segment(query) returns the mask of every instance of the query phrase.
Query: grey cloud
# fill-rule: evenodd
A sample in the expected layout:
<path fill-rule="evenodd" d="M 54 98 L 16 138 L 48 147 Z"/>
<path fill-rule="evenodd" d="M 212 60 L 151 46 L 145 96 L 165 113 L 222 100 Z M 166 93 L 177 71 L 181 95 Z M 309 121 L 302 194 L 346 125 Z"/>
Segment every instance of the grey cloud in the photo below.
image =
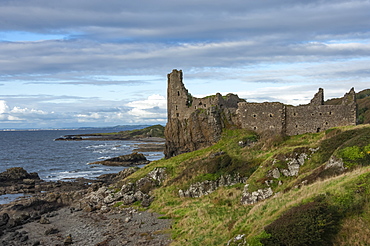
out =
<path fill-rule="evenodd" d="M 91 37 L 101 39 L 137 40 L 150 38 L 156 40 L 201 40 L 237 38 L 295 32 L 289 37 L 299 39 L 300 34 L 312 38 L 329 33 L 344 34 L 350 32 L 361 32 L 370 26 L 365 21 L 368 16 L 369 1 L 363 1 L 282 1 L 264 1 L 260 4 L 252 1 L 188 1 L 181 3 L 177 1 L 147 1 L 134 3 L 111 1 L 106 2 L 96 1 L 82 1 L 78 3 L 70 1 L 63 1 L 57 4 L 44 0 L 22 2 L 21 6 L 9 3 L 1 7 L 0 14 L 4 30 L 12 30 L 29 31 L 42 33 L 47 32 L 53 33 L 58 32 L 72 35 L 76 32 L 81 34 L 75 37 Z"/>
<path fill-rule="evenodd" d="M 190 69 L 194 67 L 222 67 L 255 64 L 263 62 L 292 62 L 301 61 L 304 57 L 306 61 L 322 61 L 322 59 L 333 59 L 357 56 L 361 57 L 370 55 L 370 47 L 365 45 L 355 47 L 349 46 L 337 47 L 320 44 L 276 45 L 246 41 L 232 42 L 193 44 L 186 45 L 176 44 L 164 47 L 159 44 L 143 44 L 139 45 L 115 44 L 98 45 L 97 43 L 87 42 L 85 48 L 81 49 L 79 42 L 64 42 L 47 41 L 37 43 L 25 44 L 15 43 L 11 44 L 12 49 L 0 42 L 0 65 L 5 74 L 40 74 L 71 73 L 70 81 L 75 79 L 73 71 L 84 71 L 86 75 L 103 74 L 110 74 L 110 71 L 133 74 L 145 69 L 147 74 L 165 74 L 171 67 L 180 67 L 184 69 Z M 50 51 L 49 55 L 43 54 L 46 50 Z M 20 55 L 9 55 L 13 52 Z"/>
<path fill-rule="evenodd" d="M 110 85 L 142 85 L 149 84 L 149 83 L 145 81 L 135 80 L 131 80 L 129 81 L 85 81 L 77 82 L 79 81 L 73 82 L 62 82 L 59 84 L 66 84 L 83 85 L 95 85 L 99 86 Z"/>
<path fill-rule="evenodd" d="M 161 108 L 157 106 L 156 107 L 150 108 L 148 109 L 146 109 L 144 110 L 151 113 L 164 114 L 168 111 L 164 108 Z"/>
<path fill-rule="evenodd" d="M 0 33 L 8 31 L 31 32 L 38 34 L 57 34 L 66 38 L 58 40 L 43 40 L 32 42 L 20 42 L 0 41 L 0 80 L 2 89 L 11 83 L 22 84 L 49 85 L 55 84 L 97 86 L 109 85 L 142 86 L 135 96 L 147 97 L 150 84 L 166 81 L 166 74 L 174 68 L 184 69 L 186 82 L 207 80 L 210 86 L 213 81 L 232 80 L 253 84 L 298 84 L 304 81 L 314 87 L 324 84 L 337 84 L 346 88 L 345 82 L 356 80 L 357 85 L 368 85 L 368 61 L 370 57 L 370 24 L 369 20 L 370 2 L 365 0 L 312 1 L 294 0 L 275 1 L 209 0 L 196 1 L 150 0 L 136 1 L 66 0 L 60 1 L 38 0 L 7 0 L 0 3 Z M 77 121 L 71 116 L 84 113 L 86 120 L 93 120 L 94 115 L 101 118 L 99 122 L 113 120 L 114 113 L 125 115 L 129 109 L 121 106 L 129 102 L 102 100 L 98 98 L 43 95 L 0 95 L 11 106 L 28 107 L 56 113 L 42 116 L 46 117 L 66 118 L 68 123 Z M 153 75 L 158 81 L 122 79 L 110 80 L 105 76 L 117 76 L 138 75 Z M 256 100 L 277 100 L 277 92 L 272 94 L 255 95 Z M 154 108 L 146 110 L 157 115 L 163 114 L 165 109 Z M 283 66 L 269 67 L 276 64 Z"/>

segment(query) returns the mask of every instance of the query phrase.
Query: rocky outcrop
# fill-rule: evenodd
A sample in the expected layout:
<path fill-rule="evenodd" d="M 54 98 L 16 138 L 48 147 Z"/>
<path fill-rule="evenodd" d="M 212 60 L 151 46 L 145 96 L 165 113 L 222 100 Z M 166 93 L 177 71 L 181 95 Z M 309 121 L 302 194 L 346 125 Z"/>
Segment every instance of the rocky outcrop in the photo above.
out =
<path fill-rule="evenodd" d="M 37 188 L 42 181 L 39 177 L 37 173 L 29 173 L 21 167 L 15 167 L 7 169 L 5 172 L 0 173 L 0 194 L 25 193 L 34 193 Z"/>
<path fill-rule="evenodd" d="M 272 189 L 270 187 L 263 189 L 258 189 L 257 191 L 249 192 L 248 189 L 249 184 L 246 184 L 243 191 L 241 200 L 241 204 L 247 205 L 252 204 L 254 204 L 260 201 L 262 201 L 270 197 L 274 194 Z"/>
<path fill-rule="evenodd" d="M 0 173 L 0 180 L 1 184 L 4 184 L 4 182 L 16 182 L 26 180 L 24 179 L 40 180 L 40 179 L 37 173 L 28 173 L 27 171 L 20 167 L 15 167 L 7 169 L 5 172 Z"/>
<path fill-rule="evenodd" d="M 301 154 L 297 154 L 294 158 L 288 158 L 286 159 L 287 163 L 287 169 L 281 169 L 281 171 L 283 175 L 288 177 L 291 176 L 298 176 L 299 170 L 302 165 L 304 165 L 305 161 L 308 157 L 309 156 L 305 153 L 299 153 Z M 276 170 L 275 168 L 275 172 L 277 172 Z"/>
<path fill-rule="evenodd" d="M 107 159 L 102 161 L 99 161 L 91 163 L 89 164 L 99 164 L 109 166 L 124 166 L 128 167 L 131 166 L 144 165 L 150 163 L 142 153 L 139 153 L 135 152 L 131 154 L 129 154 Z"/>
<path fill-rule="evenodd" d="M 109 189 L 108 187 L 103 186 L 90 193 L 84 198 L 79 201 L 79 208 L 85 211 L 95 211 L 93 210 L 109 211 L 111 206 L 127 205 L 131 204 L 137 201 L 141 202 L 141 206 L 148 207 L 154 198 L 150 195 L 150 191 L 154 188 L 160 186 L 166 178 L 166 168 L 156 168 L 150 172 L 144 177 L 140 179 L 135 182 L 131 182 L 123 184 L 120 190 Z"/>
<path fill-rule="evenodd" d="M 253 204 L 271 197 L 274 193 L 270 186 L 276 181 L 280 186 L 282 183 L 281 177 L 297 177 L 299 173 L 300 168 L 304 165 L 306 160 L 309 159 L 312 154 L 319 150 L 319 148 L 296 148 L 293 152 L 283 155 L 278 155 L 273 159 L 272 164 L 272 168 L 267 172 L 266 177 L 264 184 L 266 188 L 262 188 L 252 192 L 250 192 L 248 188 L 250 184 L 246 184 L 243 191 L 241 201 L 242 204 Z M 275 166 L 279 164 L 280 168 Z M 281 166 L 285 166 L 287 168 L 282 168 Z"/>
<path fill-rule="evenodd" d="M 228 109 L 223 109 L 216 106 L 205 109 L 200 109 L 190 114 L 190 117 L 186 119 L 179 119 L 175 118 L 168 121 L 165 129 L 166 143 L 164 152 L 166 157 L 167 158 L 188 152 L 194 151 L 198 149 L 210 146 L 218 141 L 219 141 L 223 129 L 228 126 L 234 124 L 232 117 L 233 112 Z"/>
<path fill-rule="evenodd" d="M 332 169 L 339 173 L 341 173 L 345 171 L 347 169 L 344 167 L 344 163 L 342 159 L 335 156 L 331 156 L 327 163 L 325 165 L 325 170 Z"/>
<path fill-rule="evenodd" d="M 242 183 L 246 182 L 247 178 L 246 177 L 242 177 L 241 178 L 239 174 L 235 175 L 223 175 L 218 179 L 214 181 L 210 180 L 207 180 L 202 182 L 198 182 L 194 184 L 192 184 L 189 188 L 185 190 L 181 190 L 181 188 L 178 192 L 180 197 L 201 197 L 205 195 L 207 195 L 213 192 L 220 187 L 229 186 L 234 185 L 238 183 Z"/>
<path fill-rule="evenodd" d="M 298 176 L 300 168 L 300 167 L 304 165 L 306 160 L 309 159 L 312 154 L 316 152 L 319 148 L 314 149 L 312 148 L 298 148 L 286 156 L 278 156 L 274 159 L 273 160 L 272 165 L 272 169 L 268 171 L 267 176 L 268 177 L 276 179 L 279 179 L 281 175 L 288 177 Z M 277 162 L 284 163 L 285 163 L 286 168 L 279 168 L 273 166 L 276 166 Z"/>

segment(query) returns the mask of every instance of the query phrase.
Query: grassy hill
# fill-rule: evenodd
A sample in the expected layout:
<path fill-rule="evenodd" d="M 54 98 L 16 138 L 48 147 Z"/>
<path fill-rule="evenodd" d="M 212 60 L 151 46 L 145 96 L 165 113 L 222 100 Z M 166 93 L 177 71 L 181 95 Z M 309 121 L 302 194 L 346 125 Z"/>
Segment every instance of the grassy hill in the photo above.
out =
<path fill-rule="evenodd" d="M 260 139 L 254 132 L 238 129 L 224 131 L 222 139 L 216 144 L 210 147 L 164 160 L 155 161 L 128 177 L 124 182 L 136 181 L 157 167 L 166 167 L 167 179 L 163 184 L 151 192 L 156 197 L 149 208 L 164 214 L 164 218 L 172 218 L 174 222 L 170 232 L 174 240 L 172 245 L 332 245 L 370 245 L 370 199 L 370 125 L 360 125 L 352 127 L 341 127 L 330 129 L 324 132 L 286 137 L 277 137 L 273 139 Z M 210 194 L 196 198 L 179 196 L 179 190 L 185 190 L 197 183 L 219 180 L 226 175 L 239 175 L 247 178 L 247 182 L 220 187 Z M 266 199 L 253 204 L 242 204 L 243 195 L 271 188 L 273 195 Z M 299 162 L 299 171 L 293 169 L 294 160 Z"/>

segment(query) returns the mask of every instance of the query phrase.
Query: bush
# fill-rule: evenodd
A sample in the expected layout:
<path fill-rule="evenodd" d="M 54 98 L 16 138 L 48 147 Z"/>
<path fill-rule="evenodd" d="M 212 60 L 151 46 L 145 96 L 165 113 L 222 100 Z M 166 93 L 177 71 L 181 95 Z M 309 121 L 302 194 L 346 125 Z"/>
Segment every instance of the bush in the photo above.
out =
<path fill-rule="evenodd" d="M 368 165 L 370 162 L 370 145 L 368 145 L 364 147 L 355 146 L 347 147 L 340 150 L 338 152 L 339 157 L 342 158 L 346 167 L 351 168 L 358 165 Z"/>
<path fill-rule="evenodd" d="M 361 147 L 355 146 L 351 146 L 353 147 L 348 147 L 343 149 L 339 151 L 340 156 L 348 160 L 354 161 L 358 159 L 361 159 L 365 157 L 365 153 L 359 148 Z"/>
<path fill-rule="evenodd" d="M 271 236 L 260 240 L 265 245 L 269 246 L 284 245 L 290 246 L 291 245 L 297 246 L 302 245 L 331 245 L 330 241 L 331 241 L 333 237 L 338 231 L 340 218 L 336 210 L 328 206 L 326 203 L 318 201 L 314 201 L 290 209 L 279 218 L 269 225 L 265 227 L 265 231 Z"/>

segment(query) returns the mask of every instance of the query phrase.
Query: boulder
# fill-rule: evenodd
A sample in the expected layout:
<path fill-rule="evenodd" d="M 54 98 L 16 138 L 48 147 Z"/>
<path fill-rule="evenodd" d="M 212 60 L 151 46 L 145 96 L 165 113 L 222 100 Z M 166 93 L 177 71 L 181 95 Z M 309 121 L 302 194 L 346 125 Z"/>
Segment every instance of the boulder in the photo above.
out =
<path fill-rule="evenodd" d="M 0 173 L 0 182 L 5 182 L 14 181 L 23 182 L 25 179 L 28 183 L 33 181 L 29 181 L 31 180 L 40 180 L 40 179 L 37 173 L 29 173 L 21 167 L 14 167 L 8 169 L 4 172 Z"/>
<path fill-rule="evenodd" d="M 10 218 L 8 214 L 7 213 L 3 213 L 0 217 L 0 227 L 5 226 L 8 222 Z"/>

